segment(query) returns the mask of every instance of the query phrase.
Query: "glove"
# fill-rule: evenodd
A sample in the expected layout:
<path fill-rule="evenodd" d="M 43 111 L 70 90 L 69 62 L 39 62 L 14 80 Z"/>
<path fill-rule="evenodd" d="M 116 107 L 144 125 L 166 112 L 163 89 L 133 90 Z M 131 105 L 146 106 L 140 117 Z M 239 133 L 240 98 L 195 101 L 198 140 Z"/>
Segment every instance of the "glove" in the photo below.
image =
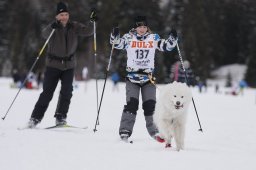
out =
<path fill-rule="evenodd" d="M 53 29 L 57 29 L 61 27 L 61 25 L 60 21 L 57 20 L 55 21 L 51 24 L 51 28 Z"/>
<path fill-rule="evenodd" d="M 170 32 L 169 36 L 172 36 L 176 41 L 178 36 L 177 34 L 177 31 L 174 29 L 173 28 Z"/>
<path fill-rule="evenodd" d="M 112 30 L 112 34 L 115 38 L 116 37 L 120 34 L 119 29 L 118 23 L 115 23 Z"/>
<path fill-rule="evenodd" d="M 97 15 L 96 14 L 96 10 L 93 8 L 91 11 L 90 18 L 91 23 L 92 22 L 96 22 L 98 19 Z"/>

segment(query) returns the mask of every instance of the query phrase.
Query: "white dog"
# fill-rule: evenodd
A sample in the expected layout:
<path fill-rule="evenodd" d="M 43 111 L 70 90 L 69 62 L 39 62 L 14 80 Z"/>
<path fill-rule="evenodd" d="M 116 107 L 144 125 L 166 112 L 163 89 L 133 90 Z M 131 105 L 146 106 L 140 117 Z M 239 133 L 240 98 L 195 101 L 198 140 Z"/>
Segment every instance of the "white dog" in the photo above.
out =
<path fill-rule="evenodd" d="M 185 83 L 174 82 L 166 85 L 160 89 L 159 99 L 158 97 L 156 104 L 155 112 L 153 116 L 154 118 L 154 122 L 156 125 L 159 131 L 160 135 L 164 140 L 166 143 L 166 147 L 171 147 L 171 142 L 172 136 L 175 140 L 176 145 L 178 152 L 180 149 L 184 149 L 185 124 L 186 124 L 187 111 L 190 103 L 192 99 L 192 93 L 190 89 Z"/>

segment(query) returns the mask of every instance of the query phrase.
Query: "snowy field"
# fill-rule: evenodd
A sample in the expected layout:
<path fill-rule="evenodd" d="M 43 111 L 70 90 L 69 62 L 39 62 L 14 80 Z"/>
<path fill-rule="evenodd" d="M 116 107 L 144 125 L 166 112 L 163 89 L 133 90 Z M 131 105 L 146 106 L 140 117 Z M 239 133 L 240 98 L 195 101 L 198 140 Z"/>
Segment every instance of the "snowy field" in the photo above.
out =
<path fill-rule="evenodd" d="M 255 89 L 246 89 L 244 96 L 234 96 L 222 94 L 215 94 L 213 88 L 208 88 L 207 93 L 198 93 L 198 89 L 193 88 L 193 95 L 204 133 L 198 131 L 199 127 L 193 105 L 190 105 L 185 143 L 185 149 L 177 153 L 174 142 L 172 148 L 165 149 L 164 144 L 158 143 L 149 137 L 145 127 L 145 123 L 143 113 L 140 106 L 133 134 L 131 138 L 134 142 L 133 144 L 121 142 L 119 138 L 118 129 L 122 110 L 125 100 L 125 88 L 124 84 L 119 84 L 119 91 L 112 91 L 112 82 L 108 81 L 107 84 L 100 114 L 100 124 L 96 133 L 93 132 L 96 118 L 96 96 L 95 81 L 91 80 L 87 84 L 86 90 L 83 82 L 76 83 L 78 87 L 74 89 L 73 96 L 68 116 L 68 123 L 72 125 L 81 127 L 88 126 L 88 129 L 48 130 L 42 128 L 56 124 L 53 117 L 56 107 L 59 89 L 59 86 L 38 129 L 22 130 L 16 129 L 25 125 L 28 121 L 34 106 L 40 94 L 41 90 L 22 90 L 10 111 L 4 121 L 0 120 L 0 170 L 165 170 L 169 169 L 174 170 L 256 170 L 256 104 L 255 98 L 256 94 Z M 11 103 L 18 90 L 9 88 L 10 79 L 0 78 L 0 115 L 3 117 Z M 99 97 L 101 93 L 103 82 L 99 80 Z"/>

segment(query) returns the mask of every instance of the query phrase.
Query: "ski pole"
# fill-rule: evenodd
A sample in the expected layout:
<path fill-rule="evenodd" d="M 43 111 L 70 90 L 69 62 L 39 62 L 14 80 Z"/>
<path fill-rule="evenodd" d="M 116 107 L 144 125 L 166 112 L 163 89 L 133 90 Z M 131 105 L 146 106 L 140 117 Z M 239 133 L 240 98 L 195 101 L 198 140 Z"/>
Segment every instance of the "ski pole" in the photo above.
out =
<path fill-rule="evenodd" d="M 113 42 L 110 54 L 110 56 L 106 72 L 104 82 L 103 88 L 102 92 L 99 106 L 96 120 L 95 125 L 94 132 L 98 131 L 97 130 L 96 128 L 98 120 L 99 120 L 99 115 L 101 107 L 102 102 L 105 89 L 106 82 L 110 68 L 111 60 L 112 60 L 112 56 L 114 49 L 115 41 L 116 37 Z"/>
<path fill-rule="evenodd" d="M 6 117 L 15 101 L 17 97 L 24 85 L 28 78 L 29 73 L 32 72 L 33 69 L 39 59 L 43 52 L 50 39 L 53 34 L 55 30 L 56 29 L 53 29 L 50 34 L 46 41 L 45 42 L 38 55 L 32 66 L 26 76 L 25 80 L 23 80 L 22 84 L 19 89 L 12 102 L 4 116 L 4 117 L 1 118 L 3 119 L 4 121 Z"/>
<path fill-rule="evenodd" d="M 177 45 L 175 46 L 177 46 L 177 50 L 179 55 L 179 57 L 182 67 L 183 70 L 185 75 L 185 79 L 188 85 L 188 80 L 186 71 L 184 66 L 183 61 L 179 47 L 178 43 L 177 41 Z M 199 125 L 200 129 L 199 127 L 199 131 L 203 132 L 199 118 L 196 107 L 193 97 L 192 95 L 192 100 L 195 111 Z"/>
<path fill-rule="evenodd" d="M 96 111 L 98 111 L 99 104 L 98 103 L 98 84 L 97 69 L 97 50 L 96 46 L 97 48 L 96 43 L 97 45 L 96 40 L 96 23 L 94 20 L 94 59 L 95 71 L 95 75 L 96 89 L 96 100 L 97 106 Z M 97 122 L 97 125 L 99 125 L 99 119 Z"/>

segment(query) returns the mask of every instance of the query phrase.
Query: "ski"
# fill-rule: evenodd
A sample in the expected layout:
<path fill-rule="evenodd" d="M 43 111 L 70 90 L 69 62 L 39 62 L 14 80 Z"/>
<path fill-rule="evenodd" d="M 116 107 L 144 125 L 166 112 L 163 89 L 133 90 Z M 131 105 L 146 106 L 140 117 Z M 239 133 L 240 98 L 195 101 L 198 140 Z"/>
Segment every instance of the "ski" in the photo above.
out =
<path fill-rule="evenodd" d="M 33 131 L 33 129 L 37 130 L 40 129 L 38 130 L 42 129 L 46 129 L 44 130 L 51 129 L 58 129 L 65 128 L 76 129 L 80 129 L 84 130 L 88 128 L 87 126 L 83 127 L 79 127 L 71 125 L 56 125 L 47 127 L 43 128 L 34 127 L 36 128 L 30 128 L 26 126 L 27 127 L 19 127 L 16 129 L 21 130 L 32 129 Z"/>
<path fill-rule="evenodd" d="M 18 127 L 17 130 L 21 130 L 32 129 L 40 129 L 36 127 L 34 128 L 30 128 L 26 126 L 24 127 Z"/>
<path fill-rule="evenodd" d="M 68 128 L 81 129 L 85 129 L 89 128 L 87 126 L 85 127 L 79 127 L 71 125 L 70 125 L 64 124 L 66 125 L 58 125 L 50 126 L 43 129 L 50 129 L 63 128 Z"/>

